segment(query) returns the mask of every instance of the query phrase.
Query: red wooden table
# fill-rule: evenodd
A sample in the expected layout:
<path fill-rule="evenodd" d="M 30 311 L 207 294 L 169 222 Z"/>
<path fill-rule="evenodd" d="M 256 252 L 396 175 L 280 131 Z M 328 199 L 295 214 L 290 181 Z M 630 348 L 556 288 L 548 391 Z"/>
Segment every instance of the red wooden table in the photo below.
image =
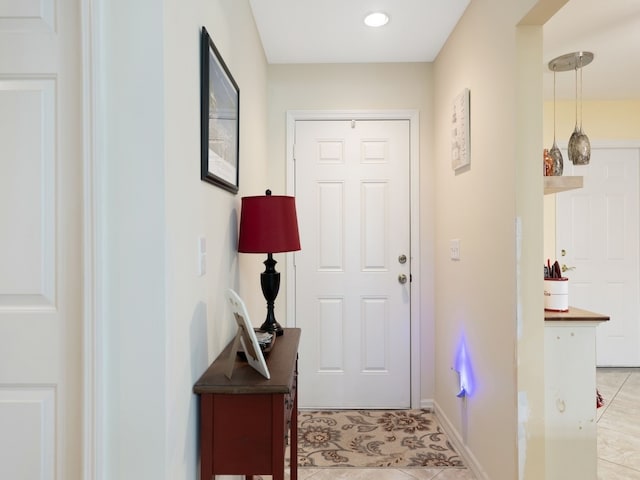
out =
<path fill-rule="evenodd" d="M 216 474 L 233 475 L 244 474 L 249 480 L 254 475 L 272 475 L 274 480 L 284 480 L 285 454 L 288 439 L 290 444 L 290 480 L 297 480 L 297 353 L 301 329 L 289 328 L 277 340 L 265 359 L 272 378 L 266 379 L 238 356 L 231 380 L 225 376 L 226 363 L 231 347 L 230 343 L 195 384 L 193 390 L 200 395 L 200 424 L 201 480 L 211 480 Z"/>

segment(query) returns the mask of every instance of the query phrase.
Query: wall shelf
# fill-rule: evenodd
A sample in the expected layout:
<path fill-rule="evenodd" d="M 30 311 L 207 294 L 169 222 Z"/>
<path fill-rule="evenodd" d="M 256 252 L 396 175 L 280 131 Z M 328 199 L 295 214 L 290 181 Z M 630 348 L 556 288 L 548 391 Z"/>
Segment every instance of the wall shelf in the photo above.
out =
<path fill-rule="evenodd" d="M 578 189 L 583 187 L 583 176 L 544 176 L 544 195 L 552 194 L 574 189 Z"/>

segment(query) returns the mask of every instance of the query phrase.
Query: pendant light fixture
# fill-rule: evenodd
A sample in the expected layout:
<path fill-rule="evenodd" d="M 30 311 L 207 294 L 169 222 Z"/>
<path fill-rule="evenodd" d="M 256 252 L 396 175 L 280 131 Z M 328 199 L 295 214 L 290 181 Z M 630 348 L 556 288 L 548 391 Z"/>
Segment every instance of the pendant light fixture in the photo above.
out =
<path fill-rule="evenodd" d="M 579 125 L 577 128 L 577 134 L 572 135 L 573 142 L 570 141 L 568 152 L 571 160 L 574 165 L 587 165 L 590 161 L 590 142 L 588 136 L 583 132 L 582 127 L 582 65 L 580 64 L 576 69 L 576 87 L 578 84 L 578 71 L 579 73 L 580 95 L 579 106 L 580 104 Z M 578 117 L 578 102 L 576 99 L 576 120 Z"/>
<path fill-rule="evenodd" d="M 580 51 L 563 55 L 550 61 L 548 65 L 550 70 L 554 71 L 554 146 L 555 144 L 555 72 L 575 70 L 575 98 L 576 121 L 574 131 L 569 139 L 568 148 L 568 156 L 574 165 L 587 165 L 590 160 L 590 142 L 588 136 L 582 131 L 582 68 L 592 62 L 594 57 L 593 53 Z M 578 72 L 580 75 L 580 101 L 578 98 Z M 580 115 L 578 118 L 578 103 L 580 103 Z"/>
<path fill-rule="evenodd" d="M 556 140 L 556 73 L 554 69 L 553 74 L 553 139 L 553 143 L 552 147 L 548 152 L 553 161 L 551 172 L 552 175 L 557 176 L 561 176 L 563 172 L 563 157 L 561 152 L 557 145 Z"/>

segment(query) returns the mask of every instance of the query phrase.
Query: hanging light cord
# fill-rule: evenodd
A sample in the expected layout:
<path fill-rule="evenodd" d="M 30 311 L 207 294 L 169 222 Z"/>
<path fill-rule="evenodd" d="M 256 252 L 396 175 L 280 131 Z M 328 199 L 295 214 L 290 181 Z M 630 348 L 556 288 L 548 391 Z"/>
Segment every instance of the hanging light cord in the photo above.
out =
<path fill-rule="evenodd" d="M 556 142 L 556 72 L 554 68 L 553 75 L 553 128 L 554 146 Z"/>
<path fill-rule="evenodd" d="M 578 120 L 578 78 L 577 71 L 578 73 L 578 69 L 576 66 L 575 73 L 575 108 L 576 122 L 576 126 L 577 128 Z"/>
<path fill-rule="evenodd" d="M 582 127 L 583 107 L 583 99 L 582 101 L 583 95 L 583 89 L 582 70 L 582 66 L 580 61 L 580 130 L 582 133 Z"/>

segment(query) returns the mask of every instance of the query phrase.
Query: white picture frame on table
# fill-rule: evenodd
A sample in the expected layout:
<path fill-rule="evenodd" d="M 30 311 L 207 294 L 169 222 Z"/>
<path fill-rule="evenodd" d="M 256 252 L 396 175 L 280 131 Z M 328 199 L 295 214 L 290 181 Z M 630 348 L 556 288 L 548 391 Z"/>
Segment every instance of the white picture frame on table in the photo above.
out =
<path fill-rule="evenodd" d="M 239 295 L 233 289 L 228 289 L 227 294 L 227 299 L 233 315 L 238 326 L 238 330 L 232 346 L 227 366 L 226 374 L 227 378 L 231 379 L 236 355 L 241 344 L 248 363 L 256 370 L 266 378 L 270 380 L 270 373 L 246 308 L 245 304 Z"/>

